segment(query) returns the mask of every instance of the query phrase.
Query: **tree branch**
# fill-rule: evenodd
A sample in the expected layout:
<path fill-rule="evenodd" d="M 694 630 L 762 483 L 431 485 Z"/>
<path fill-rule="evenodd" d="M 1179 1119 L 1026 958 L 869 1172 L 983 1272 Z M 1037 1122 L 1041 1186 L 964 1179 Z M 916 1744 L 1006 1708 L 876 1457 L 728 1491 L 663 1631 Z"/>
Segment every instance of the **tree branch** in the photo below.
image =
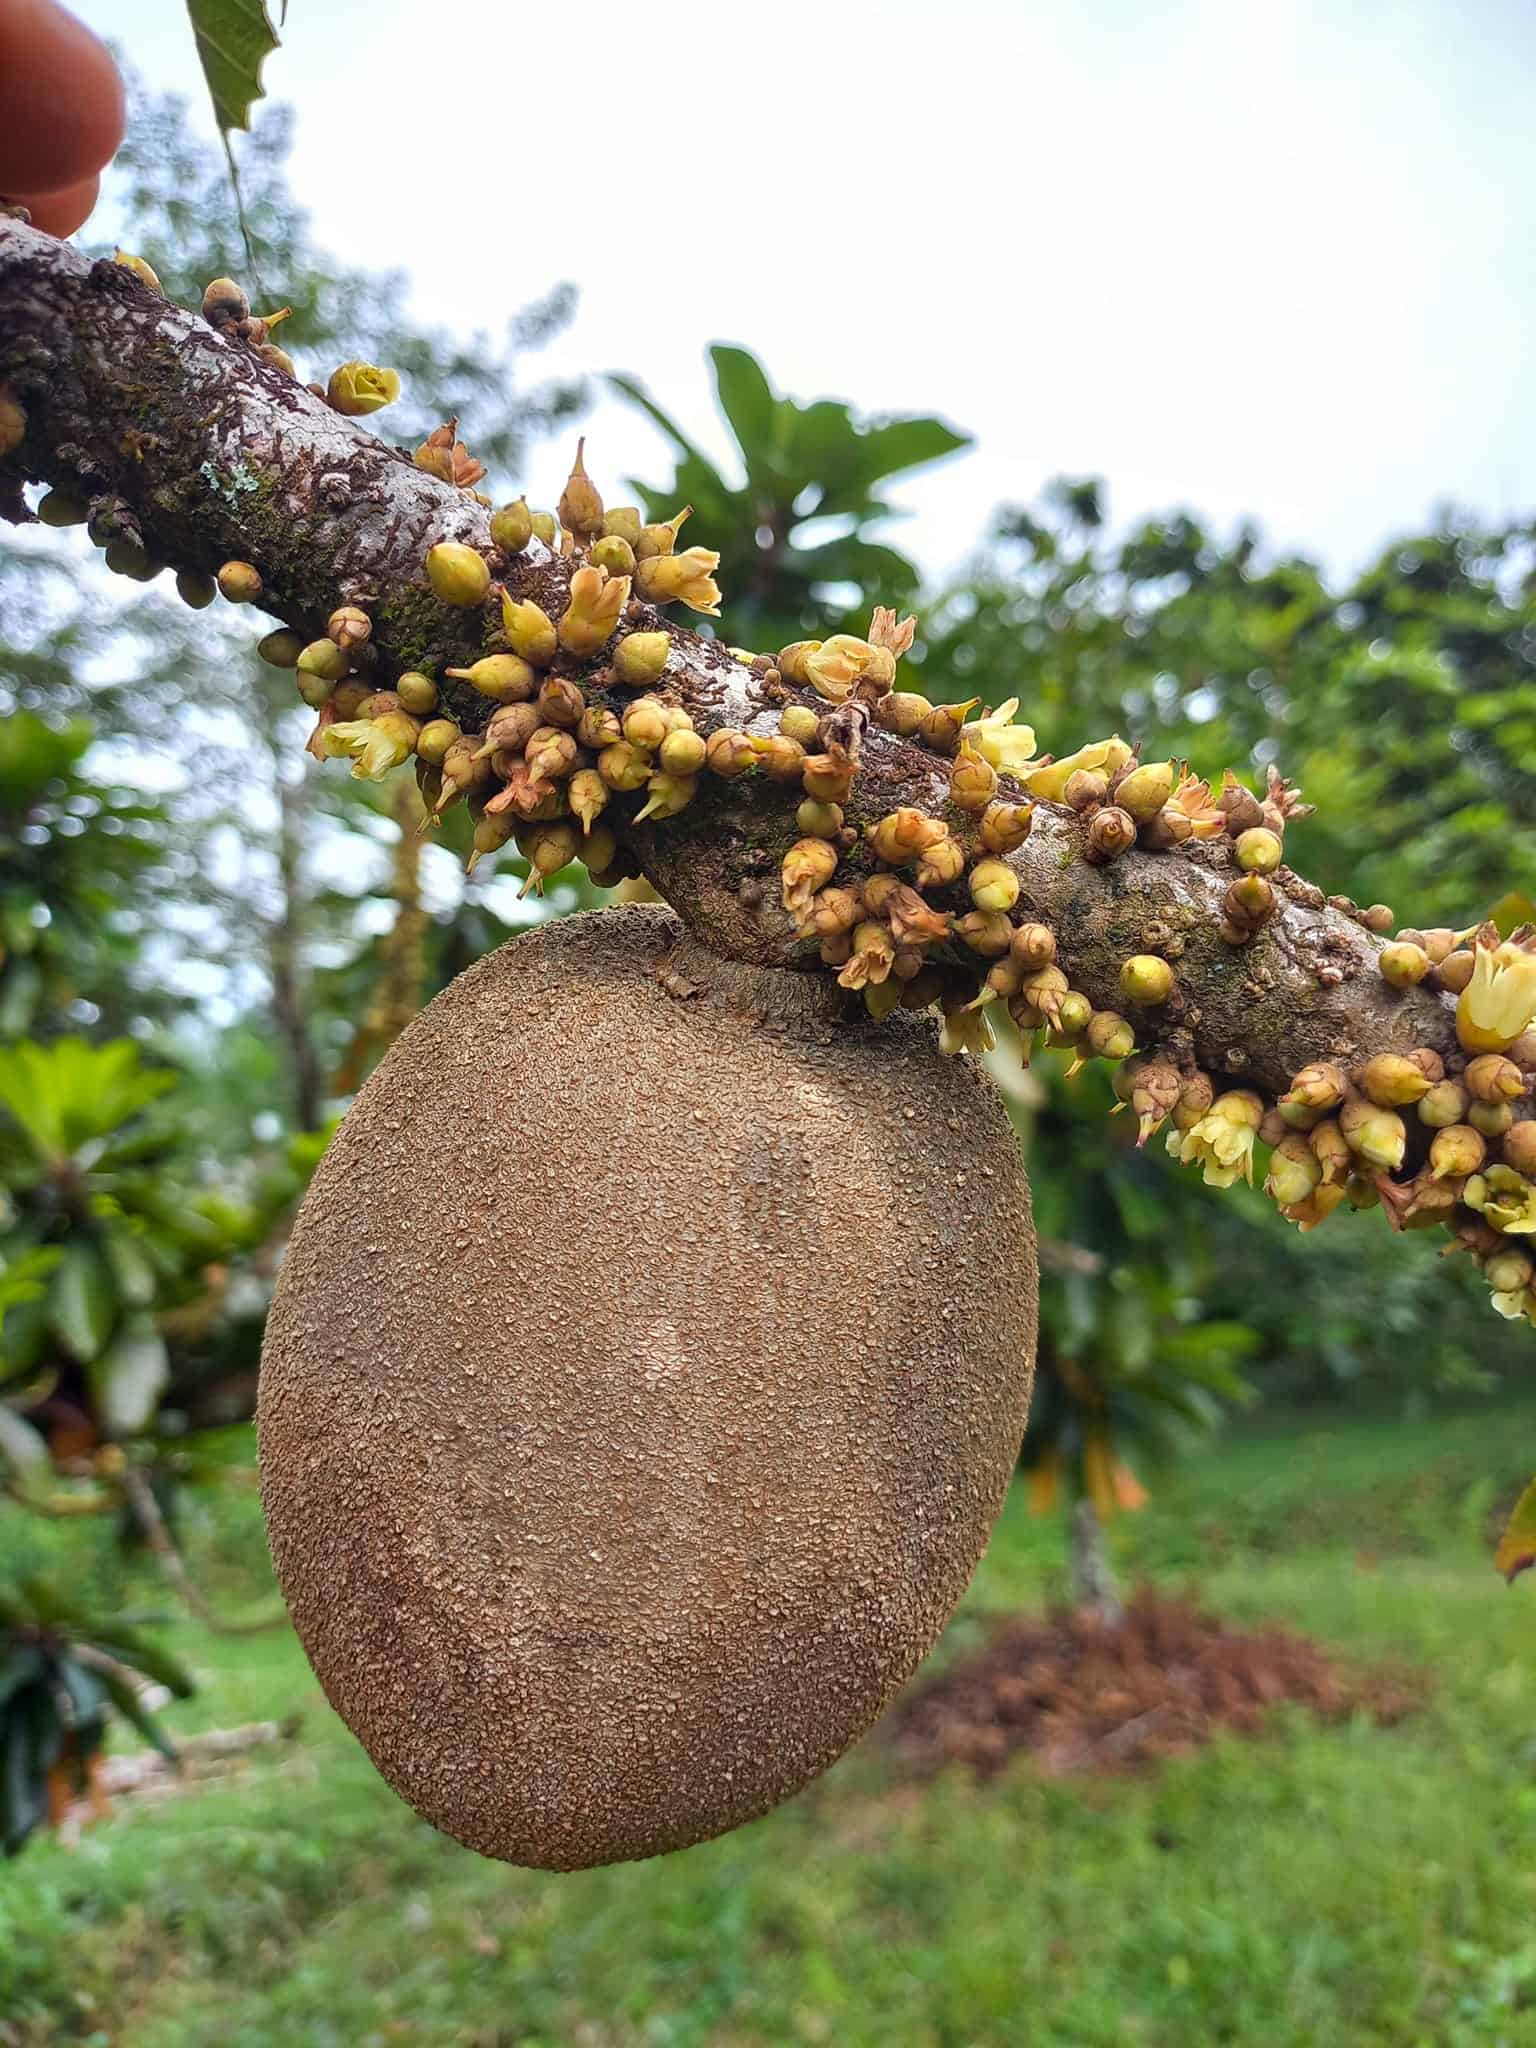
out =
<path fill-rule="evenodd" d="M 210 573 L 232 557 L 260 570 L 263 608 L 309 636 L 320 636 L 336 604 L 360 605 L 372 618 L 368 681 L 381 688 L 408 669 L 436 677 L 444 708 L 467 732 L 480 730 L 494 706 L 443 671 L 507 647 L 496 599 L 462 609 L 439 602 L 423 571 L 427 549 L 443 540 L 463 543 L 486 559 L 511 593 L 560 618 L 576 564 L 535 541 L 509 557 L 494 547 L 487 509 L 469 492 L 437 479 L 256 354 L 140 285 L 131 275 L 9 221 L 0 221 L 0 378 L 25 410 L 25 433 L 8 466 L 104 508 L 154 559 Z M 1049 925 L 1071 983 L 1097 1009 L 1125 1012 L 1138 1039 L 1186 1074 L 1201 1068 L 1219 1087 L 1250 1086 L 1270 1104 L 1308 1063 L 1327 1060 L 1352 1073 L 1376 1053 L 1419 1049 L 1462 1072 L 1453 998 L 1433 984 L 1396 989 L 1379 972 L 1381 941 L 1284 865 L 1270 877 L 1275 912 L 1246 943 L 1234 943 L 1227 896 L 1237 874 L 1228 837 L 1153 852 L 1143 843 L 1100 865 L 1089 858 L 1089 822 L 1063 803 L 1038 802 L 1029 839 L 1008 857 L 1021 885 L 1016 915 Z M 634 822 L 640 798 L 614 797 L 601 821 L 701 940 L 720 955 L 818 971 L 821 957 L 782 905 L 781 860 L 801 833 L 794 816 L 801 790 L 753 773 L 725 781 L 705 772 L 687 809 L 666 821 Z M 726 727 L 764 738 L 777 733 L 787 703 L 828 711 L 813 691 L 790 688 L 766 657 L 752 665 L 634 601 L 623 630 L 666 631 L 671 647 L 656 689 L 681 706 L 704 737 Z M 873 725 L 864 734 L 838 849 L 840 884 L 876 871 L 867 828 L 902 805 L 947 822 L 969 861 L 978 853 L 975 820 L 954 807 L 944 755 Z M 549 673 L 579 681 L 587 704 L 623 710 L 636 693 L 619 685 L 605 649 L 595 660 L 558 654 Z M 1121 963 L 1134 954 L 1155 954 L 1174 967 L 1173 994 L 1157 1007 L 1131 1004 L 1121 992 Z M 949 938 L 930 956 L 977 985 L 989 964 Z M 1399 1181 L 1419 1172 L 1431 1132 L 1414 1122 Z M 927 893 L 941 913 L 969 908 L 963 880 Z"/>

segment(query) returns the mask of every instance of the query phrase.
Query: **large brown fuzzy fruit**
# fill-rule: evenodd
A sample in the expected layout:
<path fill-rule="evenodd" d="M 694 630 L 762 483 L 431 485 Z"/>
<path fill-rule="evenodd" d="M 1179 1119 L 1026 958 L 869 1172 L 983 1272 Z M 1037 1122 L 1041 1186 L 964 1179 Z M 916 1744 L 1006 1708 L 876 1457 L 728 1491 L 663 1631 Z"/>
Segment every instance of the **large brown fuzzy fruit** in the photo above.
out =
<path fill-rule="evenodd" d="M 749 1820 L 798 1790 L 867 1727 L 927 1650 L 967 1582 L 1002 1501 L 1025 1423 L 1035 1332 L 1036 1274 L 1028 1195 L 1012 1130 L 988 1079 L 967 1060 L 940 1057 L 930 1022 L 901 1013 L 876 1027 L 819 977 L 744 968 L 693 948 L 668 912 L 647 906 L 571 918 L 521 936 L 462 976 L 414 1022 L 361 1093 L 318 1172 L 285 1259 L 267 1336 L 260 1399 L 261 1460 L 272 1552 L 301 1637 L 327 1693 L 389 1781 L 421 1814 L 476 1850 L 520 1864 L 567 1869 L 677 1849 Z"/>

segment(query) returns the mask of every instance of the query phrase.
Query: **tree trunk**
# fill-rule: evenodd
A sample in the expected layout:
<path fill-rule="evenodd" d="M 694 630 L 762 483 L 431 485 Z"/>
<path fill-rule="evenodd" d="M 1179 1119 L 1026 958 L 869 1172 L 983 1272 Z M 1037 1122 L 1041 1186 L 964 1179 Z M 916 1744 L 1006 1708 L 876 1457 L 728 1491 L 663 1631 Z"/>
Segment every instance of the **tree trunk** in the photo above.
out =
<path fill-rule="evenodd" d="M 1069 1595 L 1074 1612 L 1091 1616 L 1110 1628 L 1123 1624 L 1125 1611 L 1109 1556 L 1102 1523 L 1091 1499 L 1084 1495 L 1073 1506 L 1070 1523 L 1069 1548 Z"/>

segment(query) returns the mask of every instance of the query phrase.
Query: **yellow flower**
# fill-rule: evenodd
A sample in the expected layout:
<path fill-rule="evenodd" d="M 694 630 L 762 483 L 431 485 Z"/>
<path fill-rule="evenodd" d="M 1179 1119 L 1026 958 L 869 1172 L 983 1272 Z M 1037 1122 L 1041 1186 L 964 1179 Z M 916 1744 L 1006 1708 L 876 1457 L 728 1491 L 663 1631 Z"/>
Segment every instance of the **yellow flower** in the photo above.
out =
<path fill-rule="evenodd" d="M 628 576 L 610 576 L 599 566 L 588 564 L 574 572 L 569 587 L 569 605 L 558 624 L 558 638 L 564 649 L 582 659 L 597 653 L 612 636 L 630 596 L 631 580 Z"/>
<path fill-rule="evenodd" d="M 1068 779 L 1078 770 L 1100 771 L 1110 778 L 1131 759 L 1132 749 L 1116 735 L 1105 740 L 1090 743 L 1071 755 L 1038 768 L 1026 776 L 1026 785 L 1032 795 L 1054 801 L 1062 801 Z"/>
<path fill-rule="evenodd" d="M 641 596 L 656 604 L 679 600 L 695 610 L 711 616 L 718 616 L 721 593 L 713 578 L 720 561 L 718 552 L 695 546 L 680 553 L 647 557 L 637 563 L 635 582 Z"/>
<path fill-rule="evenodd" d="M 833 702 L 842 702 L 864 678 L 887 689 L 895 679 L 896 657 L 890 650 L 849 634 L 837 634 L 806 652 L 803 665 L 808 680 L 821 696 Z"/>
<path fill-rule="evenodd" d="M 348 417 L 364 417 L 398 400 L 402 386 L 398 372 L 354 360 L 341 365 L 332 374 L 327 387 L 327 400 L 334 409 Z"/>
<path fill-rule="evenodd" d="M 1214 803 L 1208 779 L 1193 775 L 1181 764 L 1182 772 L 1169 800 L 1170 805 L 1190 820 L 1193 838 L 1208 838 L 1221 836 L 1225 831 L 1225 816 Z"/>
<path fill-rule="evenodd" d="M 1254 1143 L 1264 1110 L 1261 1100 L 1249 1091 L 1233 1091 L 1219 1096 L 1195 1125 L 1181 1136 L 1178 1156 L 1183 1164 L 1201 1163 L 1205 1185 L 1227 1188 L 1239 1178 L 1251 1182 Z"/>
<path fill-rule="evenodd" d="M 336 722 L 326 726 L 319 736 L 323 754 L 329 758 L 349 757 L 353 759 L 352 773 L 355 778 L 381 781 L 393 769 L 404 763 L 411 755 L 418 729 L 415 721 L 404 714 L 394 713 L 379 718 Z"/>
<path fill-rule="evenodd" d="M 1030 726 L 1012 723 L 1019 704 L 1019 698 L 1012 698 L 988 712 L 966 729 L 965 739 L 996 771 L 1020 778 L 1032 767 L 1035 756 L 1035 733 Z"/>
<path fill-rule="evenodd" d="M 869 640 L 874 646 L 887 649 L 897 658 L 909 651 L 916 634 L 916 618 L 911 616 L 899 620 L 894 609 L 876 605 L 873 610 Z"/>
<path fill-rule="evenodd" d="M 1509 1235 L 1536 1235 L 1536 1185 L 1508 1166 L 1496 1165 L 1469 1180 L 1462 1196 L 1469 1206 L 1481 1212 L 1486 1223 Z"/>
<path fill-rule="evenodd" d="M 1489 1299 L 1496 1313 L 1508 1320 L 1526 1319 L 1536 1323 L 1536 1290 L 1506 1291 L 1492 1292 Z"/>
<path fill-rule="evenodd" d="M 1476 1053 L 1505 1051 L 1536 1019 L 1536 951 L 1508 940 L 1495 946 L 1479 944 L 1475 949 L 1472 977 L 1460 996 L 1457 1008 L 1457 1033 L 1464 1048 Z"/>

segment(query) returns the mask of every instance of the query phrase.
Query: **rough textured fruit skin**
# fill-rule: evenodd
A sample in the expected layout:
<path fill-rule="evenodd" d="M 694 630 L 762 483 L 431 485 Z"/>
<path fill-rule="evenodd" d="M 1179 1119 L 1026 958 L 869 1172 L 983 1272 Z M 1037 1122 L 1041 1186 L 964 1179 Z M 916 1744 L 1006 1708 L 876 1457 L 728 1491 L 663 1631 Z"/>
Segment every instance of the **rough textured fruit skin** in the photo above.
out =
<path fill-rule="evenodd" d="M 1000 1508 L 1024 1428 L 1033 1362 L 1037 1278 L 1028 1197 L 1015 1138 L 991 1083 L 969 1060 L 940 1057 L 928 1019 L 866 1023 L 824 979 L 730 964 L 694 948 L 665 909 L 634 907 L 569 918 L 524 934 L 465 973 L 412 1024 L 359 1096 L 315 1178 L 282 1268 L 264 1351 L 259 1416 L 263 1488 L 273 1557 L 298 1630 L 328 1695 L 390 1783 L 425 1817 L 482 1854 L 557 1870 L 648 1856 L 722 1833 L 796 1792 L 868 1726 L 925 1653 L 966 1585 Z"/>

